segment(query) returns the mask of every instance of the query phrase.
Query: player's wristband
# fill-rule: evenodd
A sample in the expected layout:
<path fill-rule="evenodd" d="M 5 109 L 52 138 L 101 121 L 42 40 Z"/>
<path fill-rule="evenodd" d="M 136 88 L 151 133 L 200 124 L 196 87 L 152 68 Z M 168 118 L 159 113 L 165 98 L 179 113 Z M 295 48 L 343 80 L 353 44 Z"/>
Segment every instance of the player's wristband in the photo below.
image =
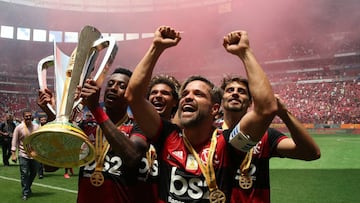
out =
<path fill-rule="evenodd" d="M 91 112 L 95 118 L 98 124 L 100 124 L 104 122 L 109 119 L 108 115 L 106 114 L 102 108 L 103 107 L 98 106 L 95 110 L 91 111 Z"/>

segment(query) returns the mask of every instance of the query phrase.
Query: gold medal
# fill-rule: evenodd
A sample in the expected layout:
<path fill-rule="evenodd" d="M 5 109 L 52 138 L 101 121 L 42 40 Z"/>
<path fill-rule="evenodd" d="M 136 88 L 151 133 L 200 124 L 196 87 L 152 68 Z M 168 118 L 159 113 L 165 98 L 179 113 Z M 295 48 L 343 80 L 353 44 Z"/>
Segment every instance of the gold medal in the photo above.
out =
<path fill-rule="evenodd" d="M 90 179 L 90 181 L 93 186 L 97 187 L 101 186 L 104 182 L 104 177 L 101 171 L 95 171 L 91 174 Z"/>
<path fill-rule="evenodd" d="M 239 184 L 240 188 L 245 189 L 250 189 L 252 187 L 253 183 L 252 178 L 249 176 L 241 174 L 239 180 Z"/>
<path fill-rule="evenodd" d="M 191 145 L 189 141 L 186 137 L 184 131 L 183 133 L 183 137 L 184 143 L 186 147 L 191 153 L 192 154 L 196 161 L 196 162 L 192 161 L 194 164 L 189 164 L 189 166 L 193 165 L 197 162 L 197 167 L 200 167 L 202 173 L 205 178 L 207 184 L 210 192 L 209 197 L 209 199 L 210 203 L 225 203 L 226 201 L 226 197 L 224 193 L 218 187 L 216 181 L 215 170 L 213 164 L 213 158 L 215 153 L 217 142 L 217 130 L 215 130 L 212 135 L 210 147 L 209 152 L 207 157 L 207 161 L 206 165 L 203 163 L 198 154 L 195 150 Z M 193 156 L 188 156 L 188 157 L 192 157 Z M 188 158 L 187 163 L 189 160 Z"/>
<path fill-rule="evenodd" d="M 210 203 L 224 203 L 226 202 L 226 198 L 224 193 L 220 190 L 218 189 L 214 189 L 216 190 L 211 191 L 209 197 Z"/>

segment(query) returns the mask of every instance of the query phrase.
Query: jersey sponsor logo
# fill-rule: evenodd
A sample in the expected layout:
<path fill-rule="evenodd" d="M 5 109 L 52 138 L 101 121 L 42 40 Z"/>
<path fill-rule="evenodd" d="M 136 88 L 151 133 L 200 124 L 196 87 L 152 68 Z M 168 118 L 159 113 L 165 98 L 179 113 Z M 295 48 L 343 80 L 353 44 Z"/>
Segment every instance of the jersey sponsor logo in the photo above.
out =
<path fill-rule="evenodd" d="M 190 154 L 187 156 L 186 165 L 186 170 L 197 170 L 198 168 L 198 164 L 195 158 L 192 154 Z"/>
<path fill-rule="evenodd" d="M 102 171 L 105 173 L 109 173 L 109 174 L 117 176 L 121 176 L 123 172 L 121 171 L 122 161 L 120 157 L 118 156 L 113 156 L 111 157 L 107 155 L 105 157 L 104 166 Z M 84 167 L 84 171 L 91 171 L 90 173 L 95 170 L 96 164 L 95 160 L 94 162 L 85 166 Z"/>
<path fill-rule="evenodd" d="M 170 195 L 168 198 L 168 202 L 171 203 L 186 203 L 183 201 L 181 201 L 173 199 Z"/>
<path fill-rule="evenodd" d="M 158 160 L 154 160 L 153 164 L 152 165 L 150 169 L 150 165 L 148 161 L 144 156 L 141 161 L 141 166 L 139 168 L 139 174 L 138 179 L 143 181 L 150 177 L 147 176 L 156 177 L 159 175 L 158 163 Z"/>
<path fill-rule="evenodd" d="M 206 181 L 201 178 L 200 177 L 200 176 L 193 175 L 188 177 L 184 177 L 179 173 L 176 171 L 179 170 L 175 167 L 171 167 L 170 185 L 169 192 L 171 196 L 172 202 L 177 201 L 182 201 L 191 199 L 195 200 L 204 199 L 208 199 L 209 197 L 209 193 Z"/>
<path fill-rule="evenodd" d="M 172 154 L 173 155 L 178 158 L 182 160 L 183 158 L 183 151 L 173 151 Z"/>
<path fill-rule="evenodd" d="M 158 163 L 156 150 L 153 145 L 150 145 L 145 157 L 142 158 L 141 161 L 139 169 L 138 180 L 145 181 L 149 180 L 150 179 L 155 180 L 155 179 L 158 175 Z"/>

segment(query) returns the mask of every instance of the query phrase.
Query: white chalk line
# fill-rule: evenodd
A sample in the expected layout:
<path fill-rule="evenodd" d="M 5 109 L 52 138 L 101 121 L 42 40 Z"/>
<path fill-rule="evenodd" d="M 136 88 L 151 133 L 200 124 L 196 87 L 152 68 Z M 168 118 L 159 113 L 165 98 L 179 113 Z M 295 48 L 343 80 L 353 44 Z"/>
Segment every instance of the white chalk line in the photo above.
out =
<path fill-rule="evenodd" d="M 41 187 L 48 188 L 56 190 L 64 191 L 66 192 L 73 193 L 77 194 L 77 191 L 73 190 L 67 189 L 62 188 L 48 185 L 37 183 L 34 182 L 33 185 L 39 186 Z M 9 178 L 8 177 L 0 176 L 0 179 L 10 180 L 11 181 L 20 182 L 20 180 L 19 179 Z"/>

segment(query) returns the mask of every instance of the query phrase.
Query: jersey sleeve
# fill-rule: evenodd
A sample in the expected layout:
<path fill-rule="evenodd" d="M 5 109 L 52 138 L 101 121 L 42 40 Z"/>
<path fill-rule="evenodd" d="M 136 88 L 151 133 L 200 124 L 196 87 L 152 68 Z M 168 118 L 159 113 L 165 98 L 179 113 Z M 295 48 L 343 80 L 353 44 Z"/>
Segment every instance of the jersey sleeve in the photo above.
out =
<path fill-rule="evenodd" d="M 280 141 L 287 138 L 287 136 L 281 132 L 273 128 L 269 128 L 268 131 L 268 139 L 270 147 L 271 156 L 279 156 L 276 152 L 275 150 Z"/>

